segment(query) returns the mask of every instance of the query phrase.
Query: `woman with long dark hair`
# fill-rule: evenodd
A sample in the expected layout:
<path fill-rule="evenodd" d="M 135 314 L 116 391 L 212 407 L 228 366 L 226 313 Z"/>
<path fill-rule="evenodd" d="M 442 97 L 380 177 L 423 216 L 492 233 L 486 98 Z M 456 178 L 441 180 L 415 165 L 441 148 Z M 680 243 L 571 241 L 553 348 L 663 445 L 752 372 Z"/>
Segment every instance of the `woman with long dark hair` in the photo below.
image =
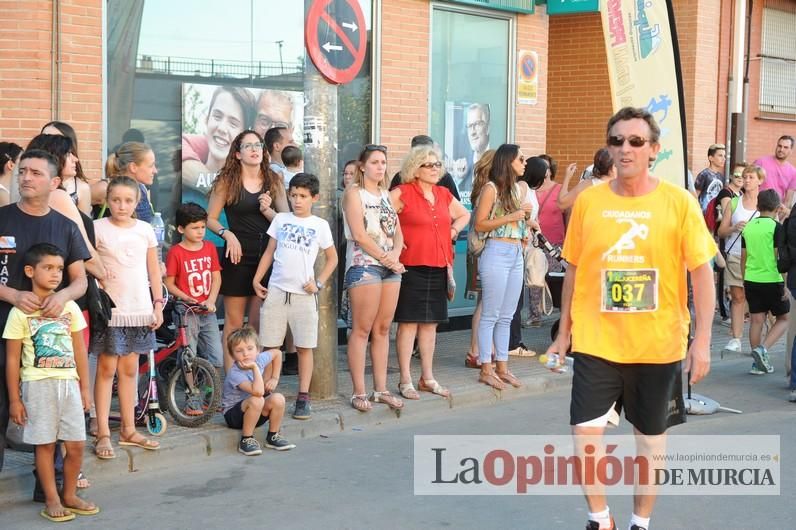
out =
<path fill-rule="evenodd" d="M 522 244 L 528 237 L 527 223 L 531 216 L 532 208 L 530 202 L 523 202 L 528 192 L 517 184 L 517 180 L 524 172 L 526 159 L 516 144 L 503 144 L 496 151 L 487 182 L 482 186 L 474 187 L 471 198 L 473 204 L 477 204 L 474 225 L 475 230 L 486 235 L 485 247 L 479 258 L 478 265 L 482 289 L 482 312 L 478 332 L 479 352 L 481 364 L 479 381 L 497 389 L 504 389 L 506 383 L 518 388 L 522 383 L 508 370 L 508 350 L 510 325 L 523 286 L 523 259 Z M 496 369 L 491 368 L 491 352 L 493 341 L 496 354 Z"/>
<path fill-rule="evenodd" d="M 41 134 L 65 136 L 70 139 L 72 143 L 72 154 L 75 159 L 75 173 L 73 177 L 62 177 L 62 187 L 68 194 L 80 211 L 89 216 L 92 210 L 92 204 L 97 202 L 93 201 L 94 187 L 89 183 L 81 165 L 79 157 L 77 136 L 75 130 L 70 124 L 60 121 L 51 121 L 44 125 L 41 130 Z M 104 183 L 103 188 L 104 193 Z"/>
<path fill-rule="evenodd" d="M 224 357 L 225 369 L 229 369 L 232 361 L 227 351 L 227 338 L 230 333 L 243 326 L 244 316 L 248 312 L 249 324 L 257 329 L 259 322 L 260 299 L 255 295 L 252 281 L 261 257 L 267 245 L 269 238 L 267 231 L 276 213 L 288 211 L 286 192 L 281 178 L 269 168 L 270 160 L 263 148 L 262 138 L 254 130 L 245 130 L 234 138 L 225 162 L 212 186 L 208 206 L 208 229 L 226 241 L 223 261 L 221 293 L 224 298 L 225 323 L 223 333 Z M 218 221 L 223 209 L 229 226 L 225 227 Z M 262 281 L 266 286 L 270 275 L 270 270 Z"/>

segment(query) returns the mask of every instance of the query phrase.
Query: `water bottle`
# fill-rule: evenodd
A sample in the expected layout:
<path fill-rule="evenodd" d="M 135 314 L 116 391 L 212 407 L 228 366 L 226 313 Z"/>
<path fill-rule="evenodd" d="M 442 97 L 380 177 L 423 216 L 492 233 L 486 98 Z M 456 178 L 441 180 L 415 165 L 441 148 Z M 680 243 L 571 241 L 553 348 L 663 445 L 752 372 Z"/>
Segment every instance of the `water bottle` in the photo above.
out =
<path fill-rule="evenodd" d="M 165 233 L 165 225 L 160 212 L 156 212 L 152 221 L 151 224 L 155 233 L 156 238 L 159 249 L 162 249 L 164 241 Z"/>

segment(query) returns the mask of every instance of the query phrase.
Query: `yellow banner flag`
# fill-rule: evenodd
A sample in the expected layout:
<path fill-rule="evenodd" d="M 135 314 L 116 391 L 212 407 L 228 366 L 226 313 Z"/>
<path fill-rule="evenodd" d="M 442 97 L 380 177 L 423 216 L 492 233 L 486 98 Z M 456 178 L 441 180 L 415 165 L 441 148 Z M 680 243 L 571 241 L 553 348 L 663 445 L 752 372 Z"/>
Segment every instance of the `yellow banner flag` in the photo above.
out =
<path fill-rule="evenodd" d="M 613 108 L 615 112 L 626 106 L 645 108 L 654 115 L 661 129 L 661 148 L 657 158 L 652 164 L 651 171 L 653 175 L 681 186 L 686 185 L 687 165 L 687 153 L 679 54 L 673 16 L 669 2 L 665 0 L 603 0 L 600 8 L 608 62 Z"/>

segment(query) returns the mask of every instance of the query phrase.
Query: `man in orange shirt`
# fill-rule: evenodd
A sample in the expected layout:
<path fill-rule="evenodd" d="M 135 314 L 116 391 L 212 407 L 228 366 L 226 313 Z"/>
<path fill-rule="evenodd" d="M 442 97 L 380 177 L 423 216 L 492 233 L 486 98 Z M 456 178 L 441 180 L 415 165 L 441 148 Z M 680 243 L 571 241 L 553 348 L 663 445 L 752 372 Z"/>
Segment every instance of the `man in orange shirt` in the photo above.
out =
<path fill-rule="evenodd" d="M 717 253 L 715 243 L 705 226 L 697 201 L 685 190 L 651 175 L 648 168 L 660 150 L 658 124 L 646 109 L 623 108 L 607 122 L 607 144 L 617 170 L 617 178 L 607 185 L 588 188 L 576 199 L 562 253 L 569 264 L 564 281 L 559 335 L 547 353 L 567 352 L 571 344 L 575 359 L 570 416 L 577 454 L 583 459 L 586 445 L 603 448 L 602 435 L 608 423 L 617 424 L 622 407 L 637 436 L 638 455 L 647 455 L 665 450 L 665 429 L 685 421 L 681 375 L 683 357 L 693 385 L 709 373 L 711 328 L 715 297 L 710 259 Z M 589 509 L 588 530 L 616 528 L 607 506 L 604 486 L 583 486 Z M 631 530 L 647 530 L 657 492 L 641 479 L 635 488 L 633 516 L 628 526 Z M 688 348 L 689 323 L 686 269 L 691 272 L 696 319 L 695 339 Z M 652 465 L 647 483 L 654 484 Z"/>

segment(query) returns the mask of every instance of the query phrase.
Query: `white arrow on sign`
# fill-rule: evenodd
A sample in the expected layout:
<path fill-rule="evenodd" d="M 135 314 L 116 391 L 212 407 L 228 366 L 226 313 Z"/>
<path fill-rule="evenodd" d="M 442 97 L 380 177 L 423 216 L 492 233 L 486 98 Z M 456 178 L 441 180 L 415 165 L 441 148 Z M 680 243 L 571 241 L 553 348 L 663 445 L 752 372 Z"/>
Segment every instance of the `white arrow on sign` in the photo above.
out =
<path fill-rule="evenodd" d="M 329 42 L 327 42 L 321 47 L 324 49 L 328 52 L 333 51 L 342 51 L 343 47 L 338 45 L 333 45 Z"/>
<path fill-rule="evenodd" d="M 354 24 L 353 22 L 351 23 L 343 22 L 342 25 L 345 28 L 349 29 L 353 32 L 355 32 L 359 29 L 355 22 Z"/>

